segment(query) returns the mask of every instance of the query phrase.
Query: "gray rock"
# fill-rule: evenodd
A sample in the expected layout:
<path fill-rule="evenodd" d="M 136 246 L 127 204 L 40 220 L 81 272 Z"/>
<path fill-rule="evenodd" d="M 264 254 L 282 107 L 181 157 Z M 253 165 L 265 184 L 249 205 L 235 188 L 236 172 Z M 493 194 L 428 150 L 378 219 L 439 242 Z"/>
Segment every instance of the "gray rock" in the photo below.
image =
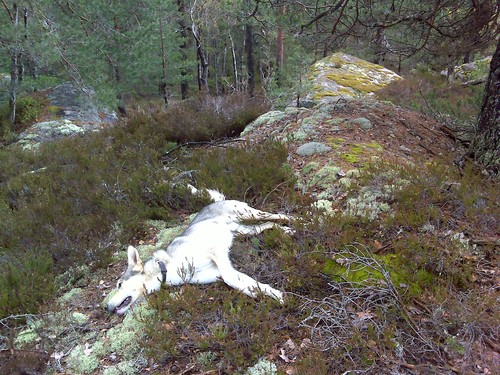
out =
<path fill-rule="evenodd" d="M 357 118 L 351 121 L 353 122 L 353 123 L 358 125 L 364 130 L 369 130 L 373 128 L 371 121 L 365 118 Z"/>
<path fill-rule="evenodd" d="M 97 130 L 101 128 L 97 126 L 92 126 L 92 129 L 84 125 L 78 125 L 66 119 L 64 120 L 60 120 L 48 121 L 35 124 L 18 136 L 18 143 L 22 148 L 30 150 L 37 149 L 40 145 L 42 143 L 58 139 L 84 133 L 90 130 Z"/>
<path fill-rule="evenodd" d="M 308 156 L 317 154 L 321 154 L 332 150 L 332 148 L 325 144 L 318 142 L 309 142 L 299 147 L 296 151 L 297 154 L 301 156 Z"/>
<path fill-rule="evenodd" d="M 49 91 L 48 96 L 51 105 L 61 108 L 58 114 L 63 119 L 93 122 L 101 122 L 98 109 L 92 101 L 93 91 L 86 88 L 80 89 L 71 83 L 67 82 L 53 88 Z"/>

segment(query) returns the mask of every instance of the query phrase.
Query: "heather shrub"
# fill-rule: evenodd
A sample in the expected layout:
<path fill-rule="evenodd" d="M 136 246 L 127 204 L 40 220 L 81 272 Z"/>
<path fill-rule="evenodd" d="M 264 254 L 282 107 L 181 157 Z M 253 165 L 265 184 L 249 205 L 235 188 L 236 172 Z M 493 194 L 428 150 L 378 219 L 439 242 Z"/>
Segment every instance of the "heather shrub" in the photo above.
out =
<path fill-rule="evenodd" d="M 288 153 L 287 147 L 281 143 L 270 142 L 262 145 L 254 145 L 250 147 L 226 148 L 216 148 L 208 150 L 199 149 L 193 151 L 192 155 L 185 163 L 185 169 L 193 171 L 193 176 L 199 186 L 219 189 L 230 198 L 242 200 L 254 205 L 262 202 L 271 196 L 278 197 L 293 189 L 295 179 L 290 169 L 286 164 Z"/>
<path fill-rule="evenodd" d="M 15 121 L 18 127 L 25 127 L 29 125 L 36 120 L 41 115 L 46 104 L 45 100 L 31 96 L 22 96 L 17 100 L 16 111 L 16 117 Z"/>
<path fill-rule="evenodd" d="M 484 85 L 468 86 L 463 86 L 458 83 L 449 83 L 446 78 L 430 71 L 417 71 L 410 74 L 403 80 L 396 81 L 376 93 L 381 100 L 388 100 L 399 106 L 406 107 L 431 115 L 457 133 L 459 137 L 465 140 L 469 138 L 474 130 L 474 126 L 481 107 L 484 90 Z"/>
<path fill-rule="evenodd" d="M 14 253 L 0 254 L 0 266 L 4 270 L 0 275 L 0 318 L 12 312 L 16 312 L 31 313 L 36 311 L 51 299 L 54 287 L 53 278 L 53 261 L 48 251 L 38 248 L 34 248 L 27 250 L 21 250 Z"/>
<path fill-rule="evenodd" d="M 152 129 L 150 134 L 158 135 L 159 139 L 182 143 L 189 142 L 198 142 L 214 140 L 222 138 L 238 136 L 247 124 L 266 111 L 267 107 L 261 100 L 248 98 L 241 94 L 236 94 L 231 96 L 221 97 L 202 96 L 175 103 L 165 110 L 160 108 L 152 111 L 136 110 L 130 121 L 131 128 L 141 128 L 145 126 Z"/>

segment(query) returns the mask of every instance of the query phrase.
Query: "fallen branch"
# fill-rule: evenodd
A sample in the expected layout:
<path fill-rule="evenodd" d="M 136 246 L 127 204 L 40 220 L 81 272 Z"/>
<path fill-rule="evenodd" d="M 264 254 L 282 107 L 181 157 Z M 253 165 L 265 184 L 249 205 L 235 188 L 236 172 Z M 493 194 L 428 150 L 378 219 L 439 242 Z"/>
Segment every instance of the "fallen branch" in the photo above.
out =
<path fill-rule="evenodd" d="M 229 139 L 213 141 L 193 141 L 189 142 L 181 143 L 177 145 L 163 154 L 162 157 L 166 157 L 172 152 L 184 147 L 196 146 L 200 146 L 204 145 L 212 147 L 213 146 L 219 147 L 224 145 L 227 144 L 235 142 L 246 142 L 246 140 L 241 138 L 237 138 L 233 139 Z"/>

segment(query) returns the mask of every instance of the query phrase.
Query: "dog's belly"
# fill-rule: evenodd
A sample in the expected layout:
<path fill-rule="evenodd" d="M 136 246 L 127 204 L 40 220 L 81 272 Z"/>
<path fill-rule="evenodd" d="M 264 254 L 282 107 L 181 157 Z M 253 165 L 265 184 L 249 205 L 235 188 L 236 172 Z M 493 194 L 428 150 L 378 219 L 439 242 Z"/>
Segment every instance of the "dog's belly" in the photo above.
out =
<path fill-rule="evenodd" d="M 184 261 L 176 264 L 169 264 L 167 271 L 167 283 L 171 285 L 179 285 L 188 283 L 201 284 L 211 283 L 217 281 L 220 277 L 220 273 L 217 267 L 213 261 L 207 258 L 200 262 L 199 258 L 197 262 L 192 259 L 186 258 Z"/>

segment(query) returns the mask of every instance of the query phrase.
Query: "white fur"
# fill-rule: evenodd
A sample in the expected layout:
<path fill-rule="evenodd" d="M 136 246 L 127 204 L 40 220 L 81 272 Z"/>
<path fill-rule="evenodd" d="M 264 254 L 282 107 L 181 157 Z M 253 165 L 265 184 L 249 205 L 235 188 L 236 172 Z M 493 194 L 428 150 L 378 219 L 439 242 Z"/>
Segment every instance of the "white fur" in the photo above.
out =
<path fill-rule="evenodd" d="M 128 251 L 128 267 L 118 283 L 118 289 L 115 295 L 107 302 L 106 309 L 110 312 L 122 315 L 139 299 L 144 295 L 160 289 L 162 276 L 158 261 L 164 262 L 167 270 L 166 277 L 166 285 L 179 285 L 187 283 L 197 283 L 202 284 L 211 283 L 221 279 L 228 285 L 252 297 L 256 297 L 260 293 L 267 295 L 283 303 L 283 293 L 267 284 L 260 283 L 249 276 L 236 270 L 232 265 L 229 258 L 229 254 L 234 238 L 237 234 L 254 235 L 273 227 L 277 226 L 291 233 L 290 228 L 277 225 L 277 221 L 289 221 L 290 217 L 286 215 L 269 213 L 252 208 L 243 202 L 232 200 L 223 200 L 206 206 L 195 218 L 182 235 L 173 240 L 166 250 L 156 251 L 150 259 L 143 263 L 135 247 L 129 246 Z M 250 225 L 243 224 L 242 220 L 253 220 L 264 221 L 260 224 Z M 224 198 L 219 192 L 213 191 L 212 198 Z M 192 194 L 197 194 L 198 190 L 192 186 Z"/>

